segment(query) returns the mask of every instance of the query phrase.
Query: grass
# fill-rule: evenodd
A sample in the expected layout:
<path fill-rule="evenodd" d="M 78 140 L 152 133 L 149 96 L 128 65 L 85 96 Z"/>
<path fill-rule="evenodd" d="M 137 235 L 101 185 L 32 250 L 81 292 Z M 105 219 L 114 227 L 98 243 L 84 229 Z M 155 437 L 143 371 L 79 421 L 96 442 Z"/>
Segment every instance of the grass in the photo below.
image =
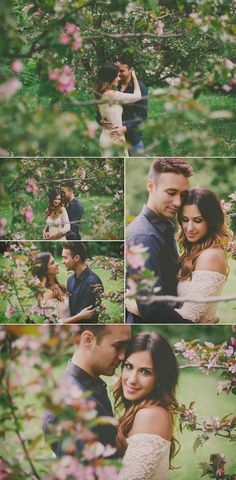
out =
<path fill-rule="evenodd" d="M 114 280 L 110 278 L 110 272 L 93 264 L 92 269 L 101 279 L 103 283 L 105 293 L 116 291 L 123 291 L 124 287 L 124 281 L 121 279 Z M 108 323 L 122 323 L 124 320 L 124 313 L 123 304 L 114 303 L 109 300 L 104 300 L 103 303 L 106 307 L 106 311 L 111 317 Z M 59 268 L 60 272 L 58 276 L 59 281 L 66 286 L 68 276 L 63 265 L 60 257 L 55 257 L 57 262 L 59 263 Z M 12 323 L 11 319 L 7 319 L 5 316 L 5 311 L 7 307 L 8 302 L 5 300 L 3 300 L 0 305 L 0 323 L 6 323 L 4 324 Z M 28 308 L 35 303 L 34 299 L 32 297 L 32 293 L 28 290 L 26 293 L 26 297 L 25 301 Z M 8 260 L 0 256 L 0 268 L 6 268 L 8 265 Z M 25 315 L 21 313 L 19 318 L 18 323 L 25 323 Z M 39 321 L 38 323 L 43 323 L 43 319 L 41 322 Z"/>
<path fill-rule="evenodd" d="M 207 375 L 195 369 L 181 370 L 179 386 L 177 393 L 178 402 L 188 405 L 191 401 L 195 401 L 195 410 L 201 421 L 213 417 L 221 417 L 227 414 L 233 414 L 235 405 L 233 395 L 216 395 L 217 382 L 221 379 L 217 373 L 212 372 Z M 180 451 L 173 461 L 174 466 L 179 467 L 178 470 L 171 470 L 169 476 L 170 480 L 179 480 L 200 479 L 199 463 L 209 459 L 210 453 L 224 453 L 229 459 L 227 466 L 227 474 L 233 474 L 236 469 L 236 461 L 234 444 L 220 437 L 212 437 L 203 447 L 199 447 L 196 453 L 193 452 L 193 445 L 196 433 L 186 431 L 182 434 L 177 430 L 175 434 L 179 441 L 181 446 Z M 23 395 L 15 399 L 16 406 L 22 411 L 24 411 L 24 406 L 31 404 L 35 413 L 35 417 L 22 423 L 22 431 L 27 439 L 29 437 L 32 439 L 41 434 L 41 419 L 44 408 L 40 402 L 40 396 L 36 397 L 32 392 L 28 392 L 26 387 Z M 47 467 L 52 458 L 52 454 L 49 448 L 44 441 L 43 436 L 41 436 L 32 451 L 32 458 L 37 460 L 36 465 L 39 475 L 48 474 Z M 10 458 L 21 450 L 19 444 L 15 436 L 10 430 L 12 423 L 9 418 L 8 425 L 8 431 L 5 432 L 5 440 L 8 445 Z M 57 369 L 57 375 L 61 377 L 67 361 L 64 366 Z M 111 386 L 113 378 L 104 377 L 104 380 Z"/>

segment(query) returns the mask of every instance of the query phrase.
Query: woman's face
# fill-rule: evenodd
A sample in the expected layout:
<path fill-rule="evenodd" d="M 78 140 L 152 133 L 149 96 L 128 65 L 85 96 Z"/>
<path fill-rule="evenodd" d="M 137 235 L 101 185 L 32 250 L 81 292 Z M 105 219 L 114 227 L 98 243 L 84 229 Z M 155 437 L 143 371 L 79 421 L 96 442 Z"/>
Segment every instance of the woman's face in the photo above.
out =
<path fill-rule="evenodd" d="M 151 355 L 148 351 L 142 351 L 133 353 L 126 359 L 122 372 L 122 384 L 123 394 L 125 398 L 130 401 L 134 401 L 141 400 L 148 396 L 154 389 L 157 381 L 157 379 L 152 360 Z"/>
<path fill-rule="evenodd" d="M 183 208 L 182 217 L 182 221 L 181 226 L 185 236 L 190 243 L 195 243 L 199 241 L 207 234 L 208 230 L 208 223 L 202 216 L 197 206 L 194 204 L 192 205 L 185 205 Z"/>
<path fill-rule="evenodd" d="M 48 266 L 48 272 L 46 272 L 50 275 L 55 275 L 59 273 L 59 264 L 55 262 L 55 260 L 52 255 L 51 255 L 49 259 Z"/>
<path fill-rule="evenodd" d="M 120 78 L 119 73 L 116 78 L 113 80 L 112 85 L 114 87 L 116 87 L 120 81 Z"/>
<path fill-rule="evenodd" d="M 53 202 L 53 206 L 57 207 L 58 206 L 61 204 L 61 196 L 59 194 L 54 198 Z"/>

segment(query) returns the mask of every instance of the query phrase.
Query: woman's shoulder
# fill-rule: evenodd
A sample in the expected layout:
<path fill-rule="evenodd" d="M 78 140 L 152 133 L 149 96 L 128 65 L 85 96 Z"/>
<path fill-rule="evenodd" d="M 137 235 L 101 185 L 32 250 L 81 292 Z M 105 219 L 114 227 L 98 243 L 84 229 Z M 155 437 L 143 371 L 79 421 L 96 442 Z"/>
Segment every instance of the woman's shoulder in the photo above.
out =
<path fill-rule="evenodd" d="M 216 272 L 225 275 L 227 274 L 227 264 L 225 256 L 223 249 L 219 247 L 217 248 L 210 247 L 201 252 L 199 256 L 198 257 L 196 264 L 196 270 L 204 270 Z"/>
<path fill-rule="evenodd" d="M 172 433 L 172 420 L 171 415 L 169 411 L 163 407 L 156 405 L 158 406 L 152 406 L 145 408 L 140 409 L 135 416 L 133 425 L 131 430 L 132 435 L 140 433 L 156 434 L 168 441 L 170 440 Z"/>

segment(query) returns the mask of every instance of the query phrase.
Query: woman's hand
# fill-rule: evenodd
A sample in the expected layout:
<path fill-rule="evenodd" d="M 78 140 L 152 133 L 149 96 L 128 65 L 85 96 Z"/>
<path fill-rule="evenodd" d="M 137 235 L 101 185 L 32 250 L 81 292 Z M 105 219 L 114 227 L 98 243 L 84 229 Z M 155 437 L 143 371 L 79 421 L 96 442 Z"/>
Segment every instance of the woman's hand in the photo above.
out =
<path fill-rule="evenodd" d="M 94 316 L 95 312 L 95 310 L 91 304 L 89 307 L 85 307 L 82 311 L 81 309 L 80 315 L 82 319 L 88 319 Z"/>
<path fill-rule="evenodd" d="M 132 67 L 132 77 L 133 79 L 137 79 L 137 77 L 134 69 Z"/>
<path fill-rule="evenodd" d="M 138 316 L 141 317 L 140 313 L 139 312 L 136 301 L 133 299 L 126 298 L 125 303 L 126 307 L 129 312 Z"/>

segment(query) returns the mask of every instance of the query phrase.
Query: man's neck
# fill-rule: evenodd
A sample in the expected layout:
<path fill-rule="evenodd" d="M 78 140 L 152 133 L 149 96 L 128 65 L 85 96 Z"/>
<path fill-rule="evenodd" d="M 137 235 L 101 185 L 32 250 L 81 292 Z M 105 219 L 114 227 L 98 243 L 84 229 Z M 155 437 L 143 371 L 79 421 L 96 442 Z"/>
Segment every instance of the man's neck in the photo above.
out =
<path fill-rule="evenodd" d="M 80 276 L 81 273 L 87 268 L 87 264 L 85 263 L 78 262 L 78 263 L 75 268 L 75 270 L 74 270 L 76 275 L 79 276 Z"/>
<path fill-rule="evenodd" d="M 169 220 L 170 219 L 160 214 L 150 202 L 148 201 L 146 206 L 151 210 L 164 222 L 168 222 Z"/>
<path fill-rule="evenodd" d="M 124 81 L 121 81 L 120 88 L 121 91 L 124 91 L 128 86 L 130 82 L 132 77 L 131 76 L 129 77 Z"/>
<path fill-rule="evenodd" d="M 72 357 L 72 358 L 71 362 L 83 370 L 89 375 L 96 380 L 100 377 L 98 375 L 97 377 L 91 369 L 85 355 L 82 354 L 82 352 L 76 351 L 75 351 Z"/>

